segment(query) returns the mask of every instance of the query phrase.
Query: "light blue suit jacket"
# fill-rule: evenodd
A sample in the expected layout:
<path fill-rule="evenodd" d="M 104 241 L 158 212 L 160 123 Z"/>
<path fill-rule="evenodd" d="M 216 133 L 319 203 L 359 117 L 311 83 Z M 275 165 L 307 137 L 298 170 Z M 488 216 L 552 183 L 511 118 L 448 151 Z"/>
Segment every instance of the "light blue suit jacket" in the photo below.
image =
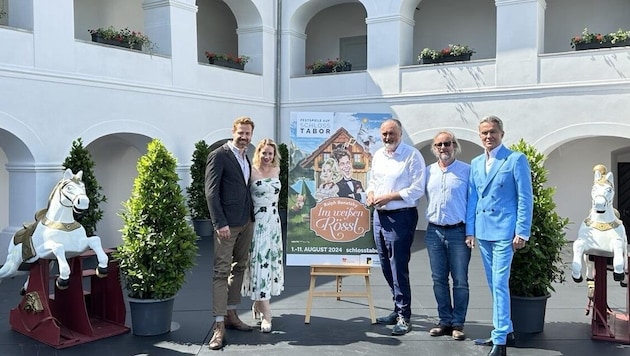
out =
<path fill-rule="evenodd" d="M 531 230 L 533 207 L 533 198 L 530 166 L 525 155 L 502 146 L 497 153 L 492 166 L 487 174 L 485 168 L 486 160 L 485 153 L 471 160 L 471 170 L 469 178 L 469 188 L 466 223 L 466 236 L 471 235 L 481 240 L 494 241 L 506 239 L 512 240 L 517 234 L 528 241 Z"/>

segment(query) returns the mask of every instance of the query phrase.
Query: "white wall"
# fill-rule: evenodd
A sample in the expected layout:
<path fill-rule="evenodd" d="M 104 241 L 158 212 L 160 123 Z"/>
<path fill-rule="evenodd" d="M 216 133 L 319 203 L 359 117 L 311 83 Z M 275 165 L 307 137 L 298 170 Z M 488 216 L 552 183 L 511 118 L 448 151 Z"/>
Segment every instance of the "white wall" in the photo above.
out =
<path fill-rule="evenodd" d="M 451 44 L 467 45 L 477 52 L 472 55 L 472 60 L 494 58 L 496 50 L 496 8 L 494 1 L 478 0 L 461 1 L 457 0 L 422 0 L 415 12 L 415 21 L 413 51 L 414 57 L 413 63 L 417 63 L 417 57 L 423 48 L 431 48 L 437 50 L 444 48 Z"/>

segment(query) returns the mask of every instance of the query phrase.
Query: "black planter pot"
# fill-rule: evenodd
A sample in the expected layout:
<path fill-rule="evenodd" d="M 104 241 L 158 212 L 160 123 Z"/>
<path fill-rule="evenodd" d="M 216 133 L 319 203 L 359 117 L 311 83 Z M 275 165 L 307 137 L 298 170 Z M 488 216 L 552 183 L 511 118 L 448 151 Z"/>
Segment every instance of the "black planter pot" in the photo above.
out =
<path fill-rule="evenodd" d="M 128 298 L 130 306 L 132 329 L 132 334 L 140 336 L 152 336 L 164 334 L 171 331 L 172 316 L 174 301 L 174 297 L 162 300 L 140 299 Z"/>
<path fill-rule="evenodd" d="M 136 43 L 135 43 L 131 46 L 127 43 L 109 39 L 105 39 L 102 37 L 96 34 L 91 34 L 92 42 L 93 42 L 110 45 L 120 47 L 132 49 L 137 50 L 142 50 L 142 44 Z"/>
<path fill-rule="evenodd" d="M 606 42 L 608 43 L 591 42 L 589 43 L 578 43 L 574 45 L 576 51 L 583 50 L 597 49 L 604 48 L 610 48 L 613 46 L 612 43 Z"/>
<path fill-rule="evenodd" d="M 515 333 L 539 333 L 544 330 L 545 316 L 547 299 L 551 296 L 549 295 L 539 297 L 525 297 L 511 296 L 511 316 Z"/>
<path fill-rule="evenodd" d="M 331 67 L 320 67 L 322 68 L 312 69 L 312 74 L 328 73 L 332 73 L 333 72 L 333 68 Z"/>
<path fill-rule="evenodd" d="M 337 69 L 337 71 L 342 72 L 347 71 L 351 71 L 352 69 L 352 64 L 346 64 Z"/>
<path fill-rule="evenodd" d="M 630 46 L 630 40 L 626 40 L 622 41 L 618 41 L 615 43 L 611 43 L 612 47 L 621 47 Z"/>
<path fill-rule="evenodd" d="M 420 64 L 430 64 L 443 63 L 461 61 L 468 61 L 471 59 L 472 53 L 467 53 L 469 54 L 465 54 L 457 56 L 452 56 L 450 55 L 434 59 L 430 57 L 422 57 L 419 63 Z"/>
<path fill-rule="evenodd" d="M 244 68 L 245 64 L 235 62 L 222 59 L 218 59 L 214 58 L 216 59 L 209 59 L 209 63 L 214 65 L 240 70 L 244 70 Z"/>
<path fill-rule="evenodd" d="M 193 219 L 192 221 L 195 232 L 199 237 L 212 237 L 213 235 L 213 227 L 212 223 L 210 219 Z"/>
<path fill-rule="evenodd" d="M 339 72 L 351 71 L 352 69 L 352 64 L 346 64 L 342 66 L 328 67 L 328 66 L 320 68 L 314 69 L 312 69 L 312 74 L 328 73 Z"/>

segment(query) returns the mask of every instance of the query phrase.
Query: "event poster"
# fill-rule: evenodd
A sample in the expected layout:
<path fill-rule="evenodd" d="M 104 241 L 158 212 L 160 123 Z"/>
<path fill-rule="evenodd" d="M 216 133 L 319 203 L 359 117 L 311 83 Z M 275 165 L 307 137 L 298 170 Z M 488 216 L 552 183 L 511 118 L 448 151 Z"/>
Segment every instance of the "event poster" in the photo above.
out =
<path fill-rule="evenodd" d="M 365 190 L 368 182 L 372 155 L 382 144 L 380 137 L 380 125 L 384 120 L 391 118 L 391 114 L 374 113 L 304 112 L 295 112 L 291 114 L 289 155 L 289 185 L 286 259 L 287 265 L 306 266 L 313 264 L 342 264 L 363 263 L 380 265 L 373 238 L 371 220 L 371 209 L 365 206 L 366 197 Z"/>

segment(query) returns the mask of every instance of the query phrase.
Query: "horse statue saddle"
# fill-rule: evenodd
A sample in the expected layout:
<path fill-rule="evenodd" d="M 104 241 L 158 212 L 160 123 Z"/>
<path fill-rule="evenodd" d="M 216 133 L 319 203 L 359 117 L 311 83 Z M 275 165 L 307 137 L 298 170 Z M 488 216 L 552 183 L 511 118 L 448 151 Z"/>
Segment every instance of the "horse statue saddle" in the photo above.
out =
<path fill-rule="evenodd" d="M 14 236 L 13 241 L 15 246 L 22 243 L 22 261 L 28 260 L 36 256 L 36 255 L 32 241 L 32 236 L 35 229 L 40 220 L 45 217 L 46 212 L 47 214 L 47 209 L 41 209 L 35 213 L 35 221 L 27 224 L 23 224 L 23 228 L 17 231 Z"/>

